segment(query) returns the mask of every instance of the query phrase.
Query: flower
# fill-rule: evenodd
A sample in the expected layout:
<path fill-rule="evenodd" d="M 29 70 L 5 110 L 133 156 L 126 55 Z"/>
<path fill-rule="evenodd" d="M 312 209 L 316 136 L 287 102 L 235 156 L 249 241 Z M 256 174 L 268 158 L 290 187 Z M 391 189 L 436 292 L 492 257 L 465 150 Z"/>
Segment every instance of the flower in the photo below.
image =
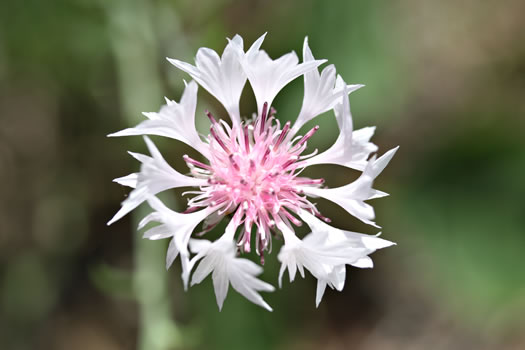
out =
<path fill-rule="evenodd" d="M 347 265 L 363 268 L 372 267 L 371 252 L 395 244 L 376 236 L 345 231 L 329 225 L 330 220 L 321 214 L 312 200 L 319 197 L 332 201 L 363 222 L 376 227 L 374 209 L 366 201 L 388 195 L 373 188 L 373 181 L 383 170 L 397 151 L 397 147 L 378 157 L 372 154 L 379 148 L 369 141 L 376 128 L 369 127 L 354 131 L 348 95 L 364 85 L 347 85 L 330 64 L 319 73 L 317 68 L 326 60 L 315 60 L 305 38 L 302 64 L 294 51 L 272 60 L 261 48 L 265 35 L 261 36 L 245 53 L 242 37 L 236 35 L 227 45 L 221 57 L 209 48 L 198 49 L 194 65 L 168 58 L 173 65 L 189 74 L 195 80 L 187 83 L 180 102 L 168 100 L 158 113 L 144 113 L 147 119 L 136 126 L 108 136 L 143 135 L 151 156 L 129 153 L 141 163 L 141 171 L 113 180 L 133 189 L 121 208 L 108 224 L 114 223 L 146 200 L 154 211 L 140 222 L 139 230 L 152 221 L 160 224 L 145 231 L 144 237 L 152 240 L 170 238 L 166 261 L 167 268 L 180 256 L 184 286 L 198 284 L 211 273 L 218 305 L 221 310 L 230 285 L 249 300 L 271 311 L 259 292 L 271 292 L 274 288 L 256 277 L 262 272 L 262 267 L 239 255 L 255 250 L 264 265 L 265 254 L 271 252 L 273 239 L 285 238 L 278 256 L 280 262 L 279 287 L 286 269 L 292 282 L 298 269 L 303 278 L 305 267 L 318 281 L 316 305 L 320 302 L 327 285 L 340 291 L 344 285 Z M 302 136 L 296 136 L 305 123 L 333 108 L 340 132 L 333 145 L 322 153 L 304 154 L 309 140 L 319 129 L 317 125 Z M 287 122 L 282 126 L 271 103 L 282 88 L 300 76 L 304 77 L 304 98 L 300 112 L 294 124 Z M 183 155 L 190 172 L 185 175 L 174 170 L 164 159 L 151 140 L 146 135 L 158 135 L 184 142 L 202 154 L 202 160 Z M 198 83 L 223 104 L 231 121 L 231 125 L 207 112 L 211 125 L 209 135 L 200 137 L 195 128 L 195 117 Z M 304 168 L 318 164 L 333 164 L 363 171 L 358 179 L 344 186 L 333 188 L 323 188 L 324 180 L 299 176 Z M 193 187 L 197 189 L 184 193 L 192 196 L 184 213 L 174 212 L 155 197 L 160 192 L 179 187 Z M 252 119 L 242 121 L 239 109 L 240 95 L 248 80 L 253 90 L 257 104 L 257 111 Z M 223 235 L 214 242 L 200 238 L 227 217 L 231 217 Z M 302 239 L 295 234 L 294 226 L 301 226 L 304 221 L 312 231 Z M 198 234 L 193 233 L 202 221 L 203 228 Z"/>

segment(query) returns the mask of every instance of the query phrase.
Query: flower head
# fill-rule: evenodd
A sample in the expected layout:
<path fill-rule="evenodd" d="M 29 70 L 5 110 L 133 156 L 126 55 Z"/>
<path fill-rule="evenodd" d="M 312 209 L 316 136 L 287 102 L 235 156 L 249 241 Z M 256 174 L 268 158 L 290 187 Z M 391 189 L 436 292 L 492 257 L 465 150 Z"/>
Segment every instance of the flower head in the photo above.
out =
<path fill-rule="evenodd" d="M 211 273 L 219 307 L 222 308 L 229 284 L 249 300 L 271 311 L 258 292 L 274 290 L 272 286 L 256 278 L 262 271 L 260 265 L 239 256 L 255 249 L 263 265 L 266 254 L 271 252 L 273 239 L 285 238 L 278 258 L 282 265 L 278 284 L 287 268 L 292 282 L 298 269 L 303 277 L 305 267 L 318 281 L 316 304 L 320 301 L 327 285 L 341 291 L 345 282 L 346 266 L 373 267 L 368 254 L 394 243 L 373 236 L 346 231 L 327 225 L 331 220 L 321 215 L 313 199 L 320 197 L 332 201 L 360 220 L 376 227 L 374 209 L 366 201 L 388 195 L 372 188 L 373 181 L 387 165 L 398 148 L 392 149 L 380 157 L 369 156 L 378 149 L 370 140 L 375 128 L 371 127 L 353 130 L 348 94 L 363 86 L 346 84 L 331 65 L 319 72 L 317 68 L 326 60 L 315 60 L 305 39 L 302 64 L 294 51 L 274 60 L 260 48 L 265 36 L 260 37 L 245 53 L 242 38 L 238 35 L 230 40 L 221 57 L 212 49 L 202 48 L 197 53 L 195 66 L 173 59 L 168 60 L 196 80 L 187 84 L 180 103 L 168 100 L 158 113 L 143 113 L 148 119 L 133 128 L 126 129 L 108 136 L 145 135 L 159 135 L 183 142 L 202 153 L 202 159 L 183 157 L 189 169 L 188 175 L 180 174 L 169 165 L 149 138 L 144 137 L 151 156 L 131 153 L 141 164 L 140 172 L 116 179 L 117 183 L 134 188 L 109 224 L 121 218 L 146 200 L 155 211 L 140 221 L 139 230 L 152 220 L 161 224 L 146 231 L 143 237 L 151 239 L 171 238 L 166 261 L 168 268 L 178 256 L 182 265 L 182 277 L 185 287 L 199 283 Z M 297 135 L 303 124 L 333 108 L 340 131 L 335 143 L 326 152 L 305 154 L 309 140 L 320 127 L 316 126 L 302 135 Z M 282 126 L 271 104 L 278 92 L 291 81 L 304 75 L 305 90 L 302 108 L 294 124 L 287 122 Z M 230 117 L 231 123 L 216 119 L 209 111 L 210 133 L 201 138 L 195 128 L 195 112 L 197 100 L 197 82 L 223 104 Z M 352 183 L 336 188 L 324 188 L 324 180 L 301 176 L 302 169 L 317 164 L 334 164 L 362 171 L 361 176 Z M 184 213 L 177 213 L 166 207 L 155 195 L 163 191 L 180 187 L 196 187 L 185 194 L 192 196 Z M 251 119 L 242 120 L 239 110 L 239 100 L 246 81 L 250 83 L 256 97 L 257 111 Z M 191 237 L 203 236 L 227 216 L 230 220 L 223 235 L 216 242 Z M 302 239 L 296 236 L 293 226 L 301 226 L 304 221 L 313 231 Z M 197 235 L 193 232 L 202 221 L 204 227 Z"/>

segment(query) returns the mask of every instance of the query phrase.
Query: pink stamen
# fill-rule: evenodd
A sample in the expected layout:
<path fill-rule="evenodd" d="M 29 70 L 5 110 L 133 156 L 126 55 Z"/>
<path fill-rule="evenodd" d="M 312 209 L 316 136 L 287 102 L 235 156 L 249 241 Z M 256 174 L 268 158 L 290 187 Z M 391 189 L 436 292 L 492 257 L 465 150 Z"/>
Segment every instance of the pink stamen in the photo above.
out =
<path fill-rule="evenodd" d="M 318 124 L 317 126 L 316 126 L 310 130 L 307 134 L 302 137 L 300 141 L 296 144 L 296 148 L 297 146 L 301 146 L 304 143 L 316 133 L 319 128 Z"/>
<path fill-rule="evenodd" d="M 286 210 L 283 210 L 283 212 L 288 219 L 295 225 L 299 227 L 302 226 L 302 222 L 296 218 L 290 213 Z"/>
<path fill-rule="evenodd" d="M 272 117 L 277 113 L 276 109 L 272 106 L 271 108 L 270 106 L 270 111 L 269 116 Z"/>
<path fill-rule="evenodd" d="M 278 139 L 274 146 L 274 149 L 277 149 L 281 143 L 285 138 L 287 133 L 290 128 L 291 123 L 289 120 L 284 126 Z"/>
<path fill-rule="evenodd" d="M 268 148 L 264 154 L 262 160 L 261 159 L 261 163 L 263 166 L 266 162 L 271 151 L 269 148 Z"/>
<path fill-rule="evenodd" d="M 207 110 L 205 112 L 208 117 L 212 123 L 213 125 L 217 124 L 217 122 L 212 113 Z"/>
<path fill-rule="evenodd" d="M 181 213 L 186 214 L 192 213 L 202 208 L 195 206 L 191 206 L 186 209 L 186 210 Z"/>
<path fill-rule="evenodd" d="M 250 152 L 249 133 L 248 135 L 249 130 L 248 126 L 245 126 L 243 130 L 244 130 L 244 136 L 245 150 L 247 154 Z"/>
<path fill-rule="evenodd" d="M 187 155 L 183 155 L 183 160 L 184 158 L 185 162 L 201 168 L 209 170 L 213 170 L 213 168 L 208 165 L 205 164 L 193 159 Z"/>
<path fill-rule="evenodd" d="M 298 158 L 297 156 L 292 156 L 290 160 L 289 160 L 285 163 L 282 165 L 282 168 L 286 170 L 288 167 L 296 162 Z"/>
<path fill-rule="evenodd" d="M 213 125 L 210 129 L 210 131 L 211 133 L 214 138 L 224 150 L 227 154 L 230 154 L 231 152 L 227 146 L 225 144 L 220 137 L 218 137 L 217 133 L 216 133 L 214 128 Z"/>
<path fill-rule="evenodd" d="M 210 206 L 216 207 L 220 216 L 235 212 L 233 219 L 236 226 L 243 225 L 243 229 L 238 235 L 238 246 L 240 251 L 247 253 L 254 249 L 264 263 L 264 251 L 271 247 L 272 237 L 275 233 L 275 220 L 285 220 L 294 226 L 301 226 L 302 222 L 294 215 L 301 210 L 307 210 L 327 221 L 308 200 L 301 189 L 310 186 L 318 186 L 324 183 L 324 179 L 313 179 L 298 176 L 302 169 L 299 160 L 308 140 L 320 128 L 316 126 L 303 136 L 290 140 L 288 138 L 291 127 L 291 121 L 286 122 L 283 126 L 274 118 L 275 110 L 266 102 L 263 106 L 260 116 L 250 123 L 230 127 L 222 121 L 218 122 L 210 112 L 205 112 L 211 122 L 209 141 L 213 144 L 210 148 L 213 154 L 209 166 L 184 155 L 185 162 L 202 170 L 199 176 L 207 176 L 207 184 L 201 187 L 189 204 L 188 212 L 192 212 L 198 208 Z M 203 229 L 202 234 L 209 231 L 214 225 Z M 251 233 L 255 223 L 255 235 L 252 240 Z M 213 138 L 220 147 L 215 147 Z"/>
<path fill-rule="evenodd" d="M 302 185 L 314 185 L 323 184 L 325 180 L 322 178 L 318 179 L 300 178 L 299 178 L 296 183 Z"/>
<path fill-rule="evenodd" d="M 327 217 L 323 216 L 320 212 L 317 211 L 313 213 L 315 216 L 324 221 L 327 223 L 331 223 L 331 219 L 330 219 Z"/>
<path fill-rule="evenodd" d="M 265 122 L 266 120 L 268 107 L 268 103 L 266 101 L 263 105 L 263 107 L 260 119 L 260 127 L 259 134 L 261 134 L 265 129 Z"/>
<path fill-rule="evenodd" d="M 230 154 L 229 157 L 229 159 L 232 165 L 235 169 L 236 170 L 240 170 L 238 165 L 233 158 L 233 154 Z"/>

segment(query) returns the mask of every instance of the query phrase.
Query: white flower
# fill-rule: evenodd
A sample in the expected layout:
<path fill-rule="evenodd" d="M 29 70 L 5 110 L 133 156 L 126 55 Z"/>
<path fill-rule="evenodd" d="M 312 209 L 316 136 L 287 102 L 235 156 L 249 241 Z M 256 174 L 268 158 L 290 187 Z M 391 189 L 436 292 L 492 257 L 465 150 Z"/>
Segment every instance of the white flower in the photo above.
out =
<path fill-rule="evenodd" d="M 122 203 L 122 207 L 108 223 L 108 226 L 121 218 L 152 196 L 169 189 L 191 186 L 201 186 L 206 184 L 206 180 L 182 175 L 172 168 L 164 159 L 158 150 L 150 139 L 146 137 L 144 138 L 152 157 L 141 154 L 130 152 L 132 156 L 142 163 L 140 173 L 136 173 L 113 180 L 120 184 L 134 188 L 126 199 Z"/>
<path fill-rule="evenodd" d="M 256 40 L 247 52 L 242 57 L 241 62 L 248 77 L 256 98 L 259 113 L 261 113 L 264 103 L 271 105 L 275 97 L 283 87 L 296 78 L 314 69 L 327 60 L 316 60 L 306 61 L 300 64 L 297 56 L 295 52 L 288 53 L 275 60 L 271 59 L 265 51 L 260 49 L 266 33 Z"/>
<path fill-rule="evenodd" d="M 201 139 L 195 128 L 197 85 L 193 80 L 187 84 L 180 103 L 168 100 L 158 113 L 143 113 L 149 120 L 109 136 L 154 135 L 169 137 L 185 143 L 199 151 L 207 160 L 202 161 L 182 156 L 189 169 L 189 175 L 180 174 L 167 163 L 150 140 L 145 137 L 151 156 L 132 153 L 141 163 L 141 171 L 113 180 L 133 189 L 109 225 L 147 200 L 154 211 L 141 221 L 139 229 L 153 221 L 161 224 L 146 231 L 144 237 L 150 239 L 171 238 L 166 259 L 167 269 L 180 255 L 183 282 L 186 289 L 195 264 L 191 285 L 198 284 L 211 273 L 218 305 L 222 308 L 230 283 L 235 290 L 254 303 L 271 310 L 259 293 L 273 291 L 273 287 L 257 278 L 263 268 L 238 255 L 254 249 L 264 264 L 264 254 L 272 250 L 272 237 L 283 235 L 285 243 L 278 256 L 282 264 L 278 282 L 287 268 L 292 281 L 298 269 L 302 276 L 306 267 L 318 280 L 316 304 L 320 302 L 327 285 L 338 290 L 343 289 L 347 265 L 358 267 L 372 267 L 372 260 L 367 256 L 377 249 L 394 244 L 376 237 L 337 229 L 323 222 L 330 221 L 321 214 L 312 200 L 319 197 L 332 201 L 363 222 L 377 227 L 373 207 L 364 201 L 388 195 L 372 188 L 373 182 L 392 158 L 397 148 L 392 149 L 379 158 L 370 154 L 377 151 L 377 146 L 370 142 L 375 127 L 353 130 L 348 94 L 363 85 L 347 85 L 331 65 L 320 72 L 316 68 L 326 60 L 315 60 L 305 39 L 302 64 L 293 51 L 274 60 L 260 48 L 264 39 L 264 34 L 245 53 L 242 38 L 238 35 L 229 41 L 221 57 L 215 51 L 203 48 L 198 51 L 195 66 L 173 59 L 169 61 L 187 73 L 221 102 L 232 120 L 232 126 L 208 113 L 211 124 L 209 135 Z M 330 109 L 334 110 L 340 133 L 333 145 L 321 154 L 304 155 L 310 139 L 319 128 L 315 127 L 301 136 L 295 133 L 307 122 Z M 290 122 L 281 125 L 271 104 L 281 88 L 302 75 L 305 84 L 302 108 L 293 127 Z M 361 176 L 352 183 L 336 188 L 323 188 L 324 179 L 313 179 L 299 175 L 305 168 L 317 164 L 334 164 L 363 171 Z M 186 213 L 177 213 L 167 208 L 155 195 L 168 189 L 189 186 L 196 189 L 184 193 L 191 196 Z M 257 101 L 257 112 L 252 120 L 242 120 L 239 111 L 239 98 L 248 79 Z M 214 242 L 202 239 L 192 239 L 193 232 L 202 221 L 204 226 L 199 235 L 204 235 L 226 217 L 231 218 L 224 234 Z M 295 235 L 293 226 L 301 225 L 301 220 L 308 224 L 312 232 L 302 239 Z"/>
<path fill-rule="evenodd" d="M 298 213 L 313 231 L 301 241 L 285 223 L 279 225 L 285 239 L 285 243 L 278 255 L 281 266 L 279 277 L 279 287 L 284 271 L 288 269 L 290 281 L 294 280 L 297 268 L 304 279 L 304 268 L 308 269 L 313 276 L 318 279 L 316 301 L 317 307 L 322 299 L 327 283 L 330 287 L 342 291 L 346 274 L 345 265 L 352 265 L 358 267 L 372 267 L 372 260 L 367 256 L 377 249 L 390 246 L 394 243 L 372 236 L 341 230 L 328 225 L 306 211 Z"/>
<path fill-rule="evenodd" d="M 197 99 L 197 93 L 198 85 L 193 81 L 186 85 L 180 103 L 166 99 L 167 104 L 162 107 L 159 112 L 145 112 L 142 114 L 150 120 L 144 121 L 135 127 L 126 129 L 109 135 L 111 137 L 141 135 L 155 135 L 169 137 L 185 143 L 198 151 L 205 156 L 209 157 L 209 149 L 207 145 L 202 142 L 195 127 L 195 114 Z"/>
<path fill-rule="evenodd" d="M 155 221 L 162 224 L 147 230 L 142 237 L 155 240 L 173 237 L 169 247 L 166 263 L 166 269 L 170 266 L 176 257 L 180 254 L 182 267 L 182 276 L 185 289 L 187 288 L 188 280 L 190 272 L 188 244 L 192 233 L 199 223 L 217 209 L 212 207 L 205 208 L 197 212 L 186 214 L 178 213 L 167 208 L 160 200 L 155 197 L 150 197 L 147 202 L 155 211 L 145 217 L 139 224 L 138 229 L 145 227 L 149 222 Z"/>
<path fill-rule="evenodd" d="M 373 261 L 367 256 L 378 249 L 395 245 L 395 243 L 379 238 L 380 233 L 374 236 L 338 229 L 328 225 L 307 212 L 301 212 L 301 218 L 311 227 L 312 233 L 305 237 L 303 240 L 306 244 L 310 243 L 316 246 L 345 246 L 350 250 L 358 251 L 364 253 L 357 259 L 347 264 L 360 268 L 373 268 Z M 346 275 L 345 263 L 339 265 L 333 265 L 331 271 L 325 276 L 318 277 L 317 293 L 316 298 L 316 306 L 318 306 L 324 293 L 327 283 L 330 287 L 340 291 L 343 289 Z M 352 254 L 347 254 L 348 259 Z"/>
<path fill-rule="evenodd" d="M 213 243 L 207 240 L 198 240 L 194 239 L 190 240 L 190 247 L 193 252 L 198 254 L 191 261 L 192 266 L 202 258 L 198 266 L 193 274 L 191 284 L 192 286 L 201 282 L 211 273 L 218 306 L 222 310 L 223 303 L 226 298 L 229 284 L 238 292 L 252 302 L 263 307 L 271 312 L 272 309 L 263 299 L 257 291 L 274 292 L 274 287 L 267 283 L 260 280 L 255 277 L 263 272 L 262 268 L 250 260 L 236 257 L 236 247 L 234 239 L 235 227 L 232 220 L 228 226 L 224 235 L 218 240 Z"/>
<path fill-rule="evenodd" d="M 345 84 L 338 75 L 336 83 L 336 71 L 334 65 L 329 65 L 324 68 L 320 75 L 317 69 L 310 70 L 304 74 L 304 94 L 303 103 L 301 109 L 294 125 L 290 133 L 293 136 L 303 125 L 317 116 L 332 109 L 338 103 L 340 103 Z M 303 62 L 316 62 L 308 45 L 308 39 L 305 37 L 303 48 Z M 363 84 L 347 85 L 346 95 L 364 86 Z"/>
<path fill-rule="evenodd" d="M 322 197 L 331 201 L 339 205 L 349 213 L 363 222 L 376 227 L 380 227 L 374 222 L 375 216 L 373 207 L 364 201 L 371 199 L 382 197 L 388 194 L 372 189 L 373 181 L 382 171 L 393 157 L 398 148 L 397 147 L 385 153 L 380 159 L 375 159 L 375 155 L 367 164 L 366 167 L 360 177 L 352 183 L 336 188 L 327 188 L 303 187 L 304 193 L 310 196 Z"/>
<path fill-rule="evenodd" d="M 369 141 L 374 132 L 375 127 L 369 127 L 353 131 L 353 125 L 349 102 L 347 98 L 343 98 L 341 103 L 335 104 L 334 111 L 340 131 L 339 135 L 334 144 L 324 152 L 315 156 L 305 160 L 305 166 L 309 166 L 319 164 L 335 164 L 359 170 L 363 170 L 367 164 L 370 153 L 377 151 L 377 146 Z M 338 85 L 342 85 L 342 90 L 345 96 L 348 91 L 346 85 L 341 79 Z"/>
<path fill-rule="evenodd" d="M 226 47 L 221 58 L 214 50 L 206 48 L 199 49 L 195 58 L 196 66 L 174 59 L 168 58 L 168 61 L 177 67 L 191 75 L 195 80 L 222 103 L 228 112 L 232 121 L 238 125 L 240 122 L 239 101 L 244 86 L 246 82 L 246 75 L 242 68 L 238 58 L 239 54 L 243 52 L 243 39 L 237 34 L 229 43 Z"/>

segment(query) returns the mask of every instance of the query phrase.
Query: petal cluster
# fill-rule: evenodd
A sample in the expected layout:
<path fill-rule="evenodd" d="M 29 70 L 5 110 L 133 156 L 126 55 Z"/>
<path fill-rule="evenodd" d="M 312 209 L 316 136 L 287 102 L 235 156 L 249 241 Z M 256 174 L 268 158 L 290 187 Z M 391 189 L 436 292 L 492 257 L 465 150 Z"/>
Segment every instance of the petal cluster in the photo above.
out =
<path fill-rule="evenodd" d="M 109 224 L 115 222 L 146 201 L 154 211 L 139 223 L 140 230 L 153 221 L 159 224 L 146 230 L 144 239 L 170 239 L 166 260 L 167 269 L 179 256 L 184 286 L 198 284 L 211 274 L 218 305 L 221 310 L 230 285 L 248 300 L 271 311 L 271 307 L 264 301 L 259 292 L 273 292 L 273 286 L 259 279 L 266 254 L 271 253 L 275 240 L 283 243 L 277 256 L 280 262 L 279 287 L 286 269 L 292 282 L 298 270 L 303 278 L 307 269 L 318 281 L 316 303 L 319 304 L 327 286 L 340 291 L 345 283 L 346 265 L 363 268 L 372 268 L 371 252 L 395 244 L 376 236 L 346 231 L 330 226 L 330 219 L 321 214 L 315 204 L 316 197 L 332 201 L 363 222 L 376 227 L 374 208 L 366 201 L 388 195 L 373 188 L 374 179 L 381 173 L 396 152 L 397 147 L 378 157 L 374 153 L 378 148 L 370 140 L 376 128 L 370 127 L 354 130 L 348 95 L 363 85 L 347 85 L 331 64 L 319 72 L 317 67 L 327 61 L 315 59 L 305 38 L 302 63 L 293 51 L 274 60 L 261 48 L 265 35 L 256 40 L 245 53 L 242 37 L 236 35 L 227 45 L 221 56 L 211 49 L 201 48 L 197 53 L 194 65 L 174 59 L 168 59 L 173 65 L 189 74 L 195 80 L 186 84 L 180 103 L 168 99 L 158 112 L 144 114 L 147 119 L 136 126 L 108 136 L 144 135 L 150 155 L 131 153 L 141 164 L 140 171 L 114 180 L 133 189 Z M 295 123 L 281 124 L 272 105 L 274 99 L 284 86 L 301 75 L 304 79 L 304 96 L 302 106 Z M 308 140 L 318 131 L 318 125 L 301 135 L 297 135 L 305 123 L 333 109 L 340 132 L 334 144 L 322 153 L 307 153 Z M 203 156 L 199 159 L 183 156 L 189 173 L 182 174 L 173 169 L 146 135 L 169 137 L 189 145 Z M 198 84 L 222 103 L 228 113 L 231 124 L 207 112 L 210 123 L 209 135 L 201 136 L 195 129 L 195 118 Z M 301 176 L 303 169 L 320 164 L 334 164 L 363 172 L 357 180 L 337 188 L 325 187 L 324 180 Z M 193 187 L 184 194 L 189 196 L 187 210 L 181 214 L 168 208 L 155 196 L 160 192 L 179 187 Z M 254 93 L 258 107 L 252 118 L 241 118 L 239 107 L 240 96 L 247 80 Z M 224 234 L 214 242 L 201 238 L 223 220 L 228 221 Z M 303 239 L 297 236 L 294 228 L 304 223 L 312 230 Z M 260 265 L 240 256 L 253 250 L 260 256 Z"/>

